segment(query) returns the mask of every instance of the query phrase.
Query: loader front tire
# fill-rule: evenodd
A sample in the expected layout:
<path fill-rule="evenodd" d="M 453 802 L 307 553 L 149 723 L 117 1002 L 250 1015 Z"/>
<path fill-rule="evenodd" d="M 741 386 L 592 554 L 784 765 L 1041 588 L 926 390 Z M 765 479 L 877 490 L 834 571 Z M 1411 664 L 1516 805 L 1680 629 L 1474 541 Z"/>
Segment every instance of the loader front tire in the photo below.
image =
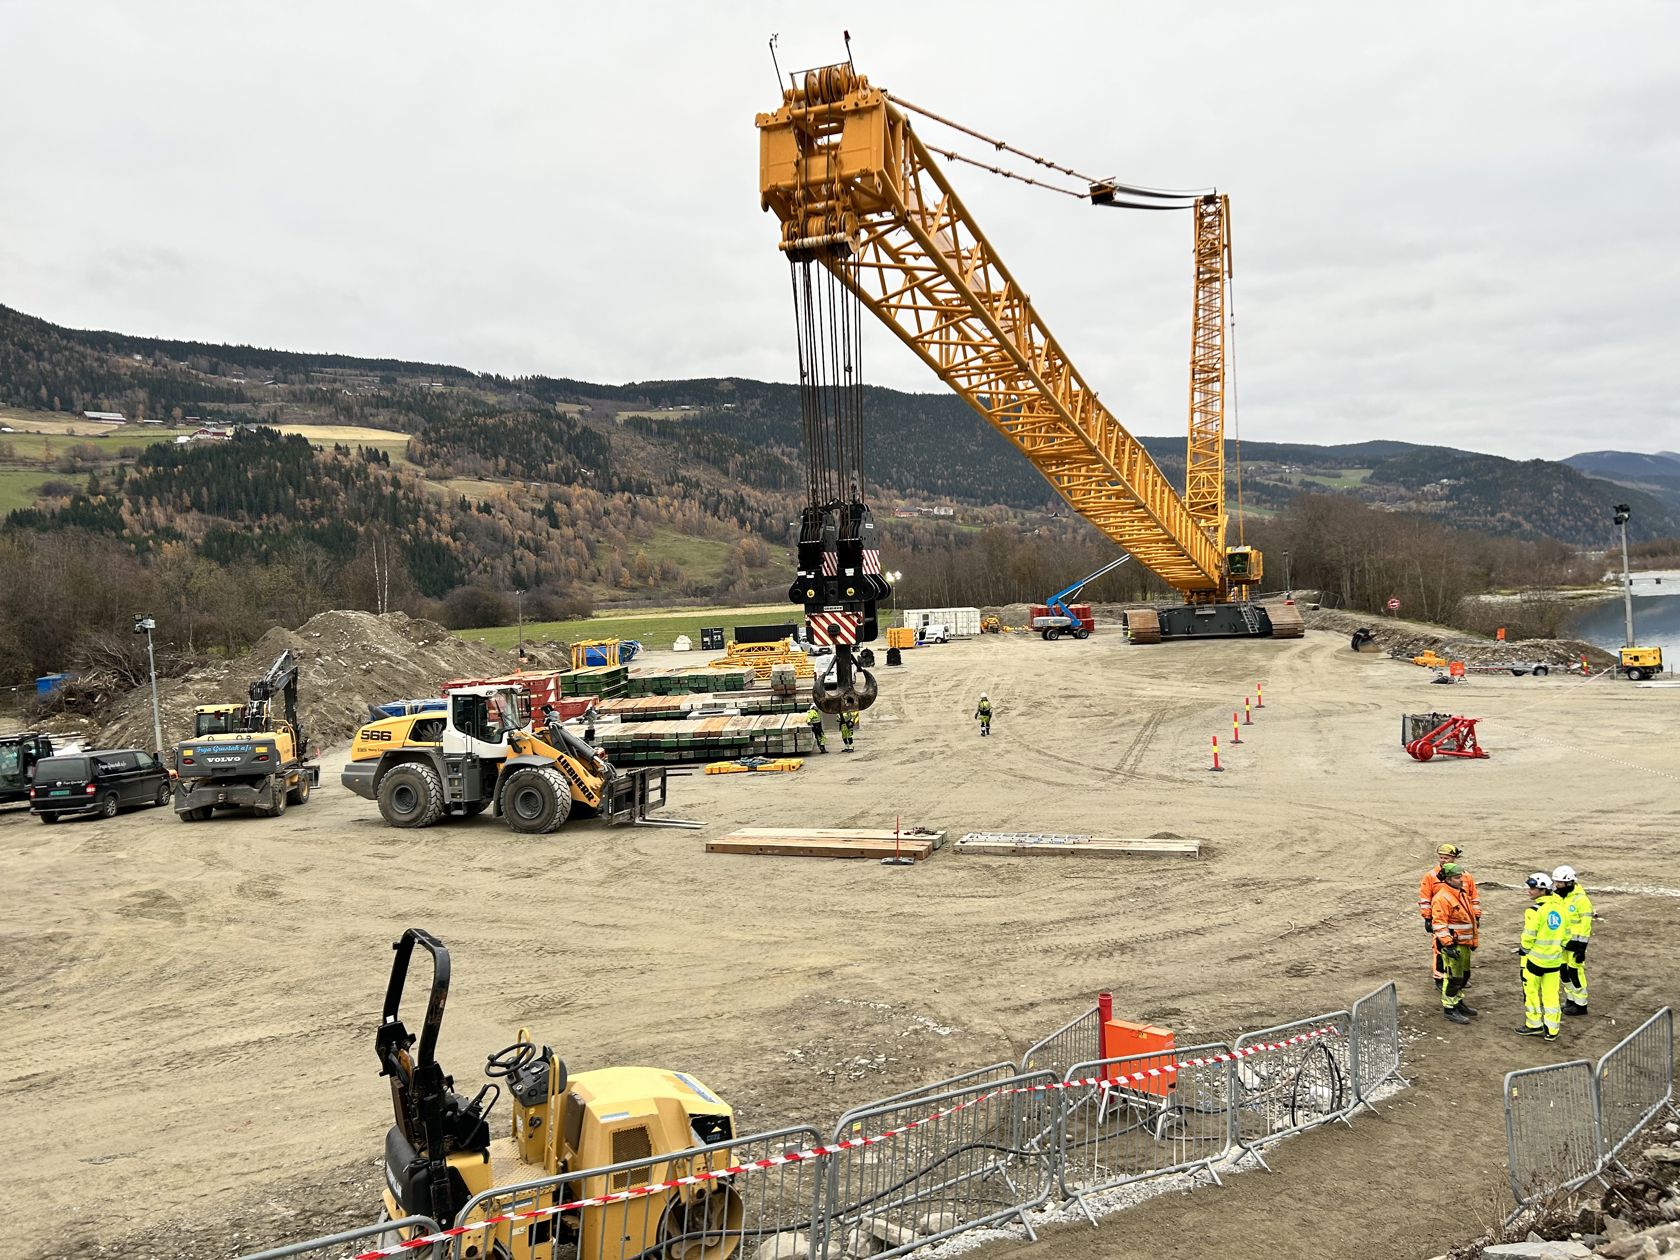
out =
<path fill-rule="evenodd" d="M 511 830 L 528 834 L 541 834 L 555 831 L 564 823 L 569 815 L 572 802 L 570 788 L 565 778 L 558 770 L 545 766 L 518 769 L 509 776 L 502 793 L 502 813 Z"/>
<path fill-rule="evenodd" d="M 393 768 L 382 777 L 378 790 L 378 802 L 381 814 L 387 825 L 404 828 L 420 828 L 432 825 L 442 816 L 444 807 L 443 790 L 440 778 L 432 767 L 419 763 L 406 763 Z"/>

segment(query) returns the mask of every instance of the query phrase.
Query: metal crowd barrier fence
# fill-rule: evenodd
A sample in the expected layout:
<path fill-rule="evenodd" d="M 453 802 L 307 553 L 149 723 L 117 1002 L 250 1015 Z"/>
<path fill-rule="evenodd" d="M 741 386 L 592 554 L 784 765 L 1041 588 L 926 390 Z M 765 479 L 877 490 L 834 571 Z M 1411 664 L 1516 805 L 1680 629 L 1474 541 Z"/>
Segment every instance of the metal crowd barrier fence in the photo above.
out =
<path fill-rule="evenodd" d="M 1390 981 L 1354 1003 L 1351 1009 L 1350 1050 L 1356 1106 L 1372 1107 L 1370 1099 L 1379 1087 L 1392 1078 L 1406 1084 L 1400 1073 L 1400 1053 L 1397 994 L 1394 983 Z"/>
<path fill-rule="evenodd" d="M 1097 1222 L 1085 1198 L 1137 1181 L 1175 1172 L 1206 1170 L 1216 1183 L 1220 1182 L 1213 1165 L 1229 1153 L 1233 1139 L 1233 1063 L 1228 1059 L 1203 1064 L 1194 1061 L 1231 1053 L 1225 1045 L 1217 1043 L 1080 1063 L 1069 1069 L 1059 1111 L 1059 1184 L 1065 1197 L 1075 1198 L 1094 1226 Z M 1141 1080 L 1129 1079 L 1133 1074 L 1176 1064 L 1184 1065 Z"/>
<path fill-rule="evenodd" d="M 906 1129 L 892 1141 L 840 1151 L 829 1159 L 827 1230 L 815 1255 L 875 1254 L 881 1260 L 969 1230 L 1014 1218 L 1036 1239 L 1025 1212 L 1046 1202 L 1054 1182 L 1055 1078 L 1050 1072 L 1032 1072 L 854 1110 L 843 1116 L 836 1130 L 837 1143 L 856 1128 L 869 1135 Z"/>
<path fill-rule="evenodd" d="M 998 1063 L 960 1073 L 941 1081 L 930 1083 L 876 1100 L 862 1108 L 854 1108 L 846 1114 L 850 1117 L 863 1110 L 943 1094 L 963 1086 L 1001 1081 L 1019 1074 L 1020 1070 L 1013 1062 L 1003 1061 Z M 855 1131 L 851 1134 L 841 1131 L 836 1133 L 837 1138 L 856 1136 L 860 1131 L 856 1124 L 848 1119 L 844 1123 L 851 1125 Z"/>
<path fill-rule="evenodd" d="M 1114 1059 L 1101 1058 L 1101 1007 L 1093 1007 L 1030 1047 L 1020 1063 L 991 1064 L 846 1112 L 830 1145 L 808 1125 L 494 1188 L 472 1199 L 446 1229 L 423 1217 L 409 1217 L 251 1254 L 241 1260 L 276 1260 L 293 1255 L 358 1254 L 380 1249 L 425 1260 L 484 1260 L 496 1245 L 551 1259 L 566 1252 L 578 1260 L 841 1260 L 869 1253 L 882 1260 L 966 1231 L 1015 1219 L 1034 1237 L 1026 1212 L 1045 1203 L 1054 1189 L 1076 1200 L 1095 1224 L 1088 1197 L 1145 1178 L 1213 1168 L 1236 1147 L 1260 1160 L 1260 1148 L 1284 1135 L 1346 1116 L 1385 1080 L 1399 1077 L 1398 1006 L 1390 983 L 1345 1010 L 1245 1034 L 1234 1043 L 1235 1052 L 1330 1027 L 1335 1033 L 1226 1063 L 1189 1063 L 1226 1052 L 1220 1044 Z M 1599 1074 L 1610 1083 L 1618 1114 L 1646 1118 L 1672 1096 L 1672 1022 L 1666 1008 L 1608 1053 L 1596 1074 L 1586 1065 L 1594 1101 Z M 1507 1078 L 1507 1109 L 1514 1171 L 1520 1141 L 1535 1125 L 1511 1120 L 1511 1080 L 1554 1070 L 1538 1069 Z M 1188 1064 L 1142 1082 L 1113 1079 L 1169 1063 Z M 439 1238 L 430 1246 L 397 1248 L 402 1236 Z M 1656 1079 L 1653 1067 L 1666 1051 L 1669 1068 Z M 1589 1150 L 1598 1150 L 1594 1111 Z M 1618 1134 L 1605 1159 L 1626 1140 Z"/>
<path fill-rule="evenodd" d="M 1674 1034 L 1671 1008 L 1662 1008 L 1603 1056 L 1595 1071 L 1599 1101 L 1601 1161 L 1613 1163 L 1623 1146 L 1665 1107 L 1671 1107 L 1674 1079 Z"/>
<path fill-rule="evenodd" d="M 1674 1044 L 1672 1011 L 1664 1006 L 1593 1064 L 1584 1060 L 1515 1071 L 1505 1076 L 1505 1112 L 1510 1186 L 1518 1206 L 1512 1217 L 1540 1198 L 1582 1184 L 1614 1166 L 1626 1172 L 1618 1156 L 1627 1143 L 1665 1108 L 1674 1111 Z"/>
<path fill-rule="evenodd" d="M 1019 1071 L 1024 1072 L 1048 1070 L 1059 1079 L 1064 1079 L 1067 1072 L 1074 1064 L 1097 1059 L 1102 1055 L 1100 1007 L 1094 1006 L 1032 1046 L 1021 1057 Z"/>
<path fill-rule="evenodd" d="M 239 1260 L 281 1260 L 286 1257 L 310 1255 L 324 1255 L 331 1252 L 347 1255 L 363 1249 L 349 1245 L 374 1238 L 374 1246 L 393 1244 L 409 1230 L 414 1230 L 417 1237 L 438 1232 L 438 1224 L 427 1216 L 409 1216 L 396 1221 L 383 1222 L 305 1241 L 242 1255 Z M 414 1248 L 404 1253 L 420 1260 L 428 1260 L 440 1252 L 439 1247 Z M 351 1248 L 340 1253 L 339 1248 Z"/>
<path fill-rule="evenodd" d="M 822 1226 L 824 1175 L 822 1159 L 777 1159 L 822 1144 L 814 1128 L 795 1127 L 692 1148 L 673 1155 L 648 1157 L 495 1188 L 475 1196 L 459 1211 L 454 1226 L 465 1231 L 453 1240 L 451 1260 L 481 1260 L 497 1242 L 512 1252 L 515 1237 L 535 1257 L 558 1257 L 565 1249 L 577 1260 L 628 1260 L 654 1255 L 696 1260 L 727 1260 L 774 1237 L 788 1235 L 786 1260 L 804 1249 Z M 757 1163 L 762 1165 L 749 1171 L 730 1171 Z"/>
<path fill-rule="evenodd" d="M 1345 1009 L 1244 1034 L 1233 1045 L 1238 1054 L 1252 1045 L 1281 1042 L 1318 1029 L 1335 1029 L 1335 1034 L 1237 1061 L 1234 1066 L 1235 1140 L 1245 1155 L 1252 1155 L 1264 1166 L 1261 1148 L 1285 1136 L 1345 1117 L 1356 1103 L 1350 1042 L 1351 1015 Z"/>
<path fill-rule="evenodd" d="M 1518 1205 L 1524 1205 L 1555 1191 L 1579 1185 L 1594 1176 L 1600 1167 L 1598 1092 L 1592 1063 L 1586 1059 L 1510 1072 L 1503 1081 L 1510 1185 Z"/>

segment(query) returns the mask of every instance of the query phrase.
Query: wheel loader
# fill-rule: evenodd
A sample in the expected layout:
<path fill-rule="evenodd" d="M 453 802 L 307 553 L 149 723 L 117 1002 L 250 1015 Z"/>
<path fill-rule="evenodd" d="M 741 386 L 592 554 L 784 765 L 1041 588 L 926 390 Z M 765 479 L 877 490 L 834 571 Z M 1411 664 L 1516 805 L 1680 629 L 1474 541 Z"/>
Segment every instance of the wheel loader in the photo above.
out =
<path fill-rule="evenodd" d="M 687 1073 L 643 1067 L 604 1068 L 570 1075 L 560 1056 L 521 1027 L 514 1043 L 488 1056 L 483 1073 L 491 1080 L 468 1100 L 437 1061 L 436 1051 L 451 978 L 449 950 L 434 935 L 411 927 L 398 940 L 375 1044 L 381 1075 L 389 1078 L 395 1122 L 385 1135 L 383 1220 L 423 1214 L 447 1228 L 513 1212 L 518 1218 L 464 1234 L 458 1255 L 489 1260 L 530 1260 L 572 1245 L 576 1256 L 603 1260 L 730 1260 L 744 1239 L 742 1200 L 728 1177 L 694 1177 L 730 1167 L 729 1149 L 700 1150 L 733 1141 L 734 1111 L 703 1083 Z M 416 944 L 432 957 L 430 999 L 417 1037 L 400 1018 L 401 999 Z M 505 1089 L 511 1114 L 508 1137 L 492 1139 L 490 1116 Z M 504 1185 L 524 1187 L 480 1205 L 473 1198 Z M 566 1208 L 567 1204 L 611 1194 L 622 1201 Z M 576 1174 L 636 1161 L 639 1165 L 588 1177 Z M 660 1183 L 679 1177 L 694 1178 L 693 1184 L 667 1188 Z M 396 1245 L 406 1239 L 394 1229 L 381 1245 Z"/>
<path fill-rule="evenodd" d="M 665 803 L 665 771 L 657 767 L 618 770 L 599 752 L 557 722 L 547 723 L 540 735 L 529 726 L 529 697 L 520 686 L 489 684 L 453 690 L 443 710 L 426 710 L 371 722 L 357 730 L 340 782 L 356 794 L 376 802 L 387 825 L 406 828 L 427 827 L 450 815 L 473 816 L 490 808 L 515 831 L 537 835 L 558 830 L 574 812 L 591 812 L 611 822 L 636 821 Z"/>

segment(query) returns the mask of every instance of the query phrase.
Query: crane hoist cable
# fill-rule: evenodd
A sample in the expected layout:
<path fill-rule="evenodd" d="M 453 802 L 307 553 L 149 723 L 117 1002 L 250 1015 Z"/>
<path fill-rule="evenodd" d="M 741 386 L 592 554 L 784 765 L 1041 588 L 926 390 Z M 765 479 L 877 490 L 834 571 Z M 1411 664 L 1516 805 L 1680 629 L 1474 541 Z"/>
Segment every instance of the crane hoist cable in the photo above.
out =
<path fill-rule="evenodd" d="M 891 591 L 882 577 L 873 519 L 864 497 L 864 420 L 862 366 L 863 309 L 854 277 L 841 278 L 854 264 L 841 241 L 788 251 L 799 366 L 799 395 L 806 456 L 806 503 L 801 513 L 797 571 L 788 598 L 804 606 L 811 641 L 834 647 L 833 665 L 814 680 L 812 701 L 825 713 L 867 708 L 878 693 L 873 676 L 853 659 L 853 648 L 877 636 L 876 604 Z"/>

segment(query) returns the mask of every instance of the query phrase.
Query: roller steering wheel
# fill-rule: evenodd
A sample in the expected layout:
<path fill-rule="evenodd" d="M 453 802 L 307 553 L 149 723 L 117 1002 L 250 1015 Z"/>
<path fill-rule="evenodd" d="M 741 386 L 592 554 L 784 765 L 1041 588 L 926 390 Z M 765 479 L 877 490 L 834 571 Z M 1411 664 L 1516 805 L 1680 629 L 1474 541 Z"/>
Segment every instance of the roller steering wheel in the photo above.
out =
<path fill-rule="evenodd" d="M 530 1041 L 519 1041 L 494 1053 L 487 1058 L 484 1072 L 486 1076 L 495 1079 L 505 1078 L 527 1065 L 537 1058 L 539 1049 Z"/>

